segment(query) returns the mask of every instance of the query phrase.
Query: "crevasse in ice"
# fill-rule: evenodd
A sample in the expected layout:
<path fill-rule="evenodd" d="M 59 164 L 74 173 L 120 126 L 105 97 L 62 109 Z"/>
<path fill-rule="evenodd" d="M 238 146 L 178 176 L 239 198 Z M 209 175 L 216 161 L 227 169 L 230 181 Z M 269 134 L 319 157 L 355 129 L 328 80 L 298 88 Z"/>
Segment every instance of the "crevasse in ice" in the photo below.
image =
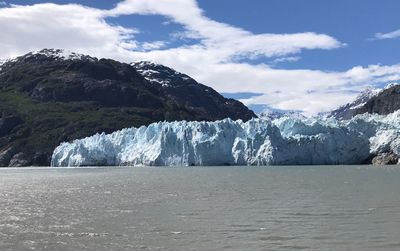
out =
<path fill-rule="evenodd" d="M 145 166 L 178 166 L 205 165 L 279 165 L 290 164 L 294 165 L 311 164 L 354 164 L 361 163 L 370 156 L 385 152 L 392 152 L 400 156 L 400 110 L 386 116 L 366 114 L 356 116 L 350 120 L 342 121 L 331 118 L 326 119 L 318 118 L 304 119 L 285 117 L 274 120 L 253 119 L 247 122 L 233 121 L 229 119 L 213 122 L 160 122 L 138 128 L 131 128 L 120 130 L 108 135 L 103 133 L 68 143 L 63 143 L 55 149 L 52 158 L 52 166 L 88 166 L 105 165 L 116 166 L 120 165 Z"/>

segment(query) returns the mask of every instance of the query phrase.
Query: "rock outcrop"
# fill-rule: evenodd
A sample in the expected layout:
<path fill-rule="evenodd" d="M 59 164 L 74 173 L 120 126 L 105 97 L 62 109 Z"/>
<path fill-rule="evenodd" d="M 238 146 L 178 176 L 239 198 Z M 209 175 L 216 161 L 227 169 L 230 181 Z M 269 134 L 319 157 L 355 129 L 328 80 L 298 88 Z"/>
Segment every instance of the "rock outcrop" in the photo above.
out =
<path fill-rule="evenodd" d="M 398 156 L 393 153 L 383 153 L 379 154 L 372 159 L 372 164 L 375 165 L 394 165 L 398 164 L 399 158 Z"/>

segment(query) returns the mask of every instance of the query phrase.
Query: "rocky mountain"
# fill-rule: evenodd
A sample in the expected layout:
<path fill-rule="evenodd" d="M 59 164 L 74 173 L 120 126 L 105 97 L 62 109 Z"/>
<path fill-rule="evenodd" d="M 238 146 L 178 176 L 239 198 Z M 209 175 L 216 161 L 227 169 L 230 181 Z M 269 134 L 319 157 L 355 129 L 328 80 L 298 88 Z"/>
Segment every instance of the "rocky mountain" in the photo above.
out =
<path fill-rule="evenodd" d="M 212 121 L 226 118 L 248 120 L 257 116 L 239 101 L 225 98 L 211 88 L 197 82 L 188 76 L 161 65 L 147 62 L 139 62 L 131 64 L 122 63 L 109 59 L 99 59 L 89 56 L 66 52 L 62 50 L 46 49 L 41 51 L 29 53 L 23 56 L 0 63 L 0 166 L 49 165 L 53 149 L 62 142 L 89 136 L 99 132 L 108 133 L 128 127 L 136 127 L 160 121 L 188 120 L 193 121 Z"/>
<path fill-rule="evenodd" d="M 338 119 L 349 119 L 353 117 L 358 114 L 368 113 L 373 114 L 386 115 L 394 112 L 400 109 L 400 85 L 396 83 L 391 83 L 382 89 L 368 88 L 359 95 L 354 101 L 350 103 L 340 107 L 329 114 L 330 117 L 334 117 Z"/>
<path fill-rule="evenodd" d="M 361 106 L 354 109 L 354 114 L 361 114 L 365 113 L 385 115 L 392 113 L 400 109 L 400 84 L 391 84 L 375 95 L 369 99 Z"/>
<path fill-rule="evenodd" d="M 342 106 L 337 109 L 333 110 L 329 115 L 330 117 L 334 117 L 338 119 L 350 119 L 355 115 L 359 113 L 356 113 L 357 109 L 363 106 L 373 97 L 377 95 L 382 90 L 378 89 L 372 88 L 367 88 L 356 97 L 356 99 L 352 102 Z"/>

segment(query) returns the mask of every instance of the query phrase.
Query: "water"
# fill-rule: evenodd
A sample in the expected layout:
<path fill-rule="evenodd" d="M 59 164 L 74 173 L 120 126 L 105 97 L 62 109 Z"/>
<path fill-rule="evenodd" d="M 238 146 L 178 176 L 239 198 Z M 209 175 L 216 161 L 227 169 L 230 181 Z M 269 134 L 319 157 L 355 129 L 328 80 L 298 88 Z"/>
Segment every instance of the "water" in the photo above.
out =
<path fill-rule="evenodd" d="M 102 168 L 80 169 L 0 169 L 0 250 L 216 250 L 400 250 L 400 168 L 353 167 L 336 167 L 317 166 L 309 167 L 240 168 L 236 167 L 178 168 Z"/>

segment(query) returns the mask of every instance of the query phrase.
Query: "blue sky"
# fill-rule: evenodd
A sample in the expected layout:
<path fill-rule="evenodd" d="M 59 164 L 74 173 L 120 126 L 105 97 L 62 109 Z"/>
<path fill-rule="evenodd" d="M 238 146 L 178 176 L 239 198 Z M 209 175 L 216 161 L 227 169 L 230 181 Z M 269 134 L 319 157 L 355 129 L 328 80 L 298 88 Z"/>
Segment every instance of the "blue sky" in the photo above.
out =
<path fill-rule="evenodd" d="M 0 43 L 8 51 L 0 52 L 0 56 L 14 56 L 33 49 L 50 46 L 64 48 L 125 61 L 148 59 L 171 66 L 222 92 L 239 99 L 251 107 L 271 106 L 278 109 L 301 110 L 308 114 L 329 110 L 354 98 L 360 90 L 368 86 L 379 87 L 399 79 L 400 35 L 395 32 L 400 29 L 399 0 L 338 0 L 332 1 L 310 0 L 169 0 L 149 1 L 144 0 L 106 1 L 55 1 L 4 1 L 0 15 L 0 28 L 6 32 L 6 42 Z M 40 42 L 11 45 L 18 39 L 31 40 L 36 37 L 23 30 L 17 34 L 6 22 L 32 22 L 32 27 L 45 26 L 33 12 L 42 13 L 43 19 L 55 20 L 51 13 L 58 12 L 65 16 L 65 22 L 61 23 L 59 31 L 52 31 L 52 27 L 38 31 L 51 38 Z M 76 28 L 76 16 L 70 16 L 71 8 L 66 6 L 69 2 L 80 5 L 72 11 L 87 17 L 98 11 L 108 12 L 99 17 L 94 14 L 93 20 L 84 20 L 76 38 L 69 43 L 52 38 L 58 36 L 72 37 L 67 33 Z M 97 27 L 96 21 L 107 23 L 107 27 L 101 27 L 103 35 L 113 39 L 104 44 L 96 41 L 95 46 L 89 46 L 96 35 L 93 30 L 84 30 L 85 22 L 89 23 L 86 27 Z M 16 15 L 30 9 L 27 21 Z M 114 30 L 116 26 L 131 30 Z M 184 14 L 194 12 L 192 21 L 190 15 Z M 33 4 L 43 5 L 32 9 Z M 45 3 L 55 4 L 46 8 Z M 214 33 L 206 31 L 216 28 Z M 268 34 L 277 35 L 271 39 Z M 91 36 L 84 37 L 85 32 Z M 258 94 L 253 96 L 248 93 Z"/>
<path fill-rule="evenodd" d="M 231 24 L 256 33 L 292 33 L 308 31 L 328 34 L 347 44 L 344 48 L 331 51 L 305 51 L 298 62 L 286 62 L 278 64 L 279 67 L 290 68 L 301 68 L 332 70 L 345 70 L 355 65 L 384 64 L 395 64 L 399 62 L 400 56 L 400 40 L 396 39 L 390 40 L 370 40 L 377 32 L 389 32 L 400 28 L 400 18 L 398 12 L 400 8 L 400 0 L 337 0 L 333 1 L 307 0 L 300 1 L 292 0 L 252 0 L 248 1 L 240 0 L 233 1 L 229 0 L 198 0 L 199 6 L 205 11 L 207 16 L 217 21 Z M 110 21 L 127 27 L 138 27 L 145 31 L 139 38 L 145 40 L 158 40 L 168 38 L 168 34 L 175 29 L 179 29 L 179 25 L 161 25 L 169 19 L 161 16 L 123 16 L 109 19 Z M 92 0 L 78 1 L 59 0 L 50 2 L 61 4 L 76 3 L 92 7 L 107 9 L 115 6 L 119 1 L 114 0 L 106 1 L 96 1 Z M 50 1 L 21 1 L 7 1 L 7 3 L 23 5 L 48 2 Z"/>
<path fill-rule="evenodd" d="M 366 65 L 379 63 L 384 64 L 395 64 L 399 62 L 400 54 L 400 40 L 367 40 L 373 37 L 376 32 L 388 32 L 400 28 L 400 18 L 398 14 L 400 7 L 400 1 L 394 0 L 338 0 L 332 1 L 310 0 L 303 1 L 287 0 L 275 0 L 235 1 L 224 0 L 214 1 L 207 0 L 198 2 L 207 12 L 207 16 L 217 20 L 235 25 L 252 31 L 256 33 L 292 33 L 309 31 L 327 34 L 347 44 L 345 48 L 329 51 L 303 51 L 300 61 L 281 64 L 279 66 L 283 67 L 331 70 L 345 70 L 355 65 Z M 226 6 L 233 6 L 227 10 Z"/>

